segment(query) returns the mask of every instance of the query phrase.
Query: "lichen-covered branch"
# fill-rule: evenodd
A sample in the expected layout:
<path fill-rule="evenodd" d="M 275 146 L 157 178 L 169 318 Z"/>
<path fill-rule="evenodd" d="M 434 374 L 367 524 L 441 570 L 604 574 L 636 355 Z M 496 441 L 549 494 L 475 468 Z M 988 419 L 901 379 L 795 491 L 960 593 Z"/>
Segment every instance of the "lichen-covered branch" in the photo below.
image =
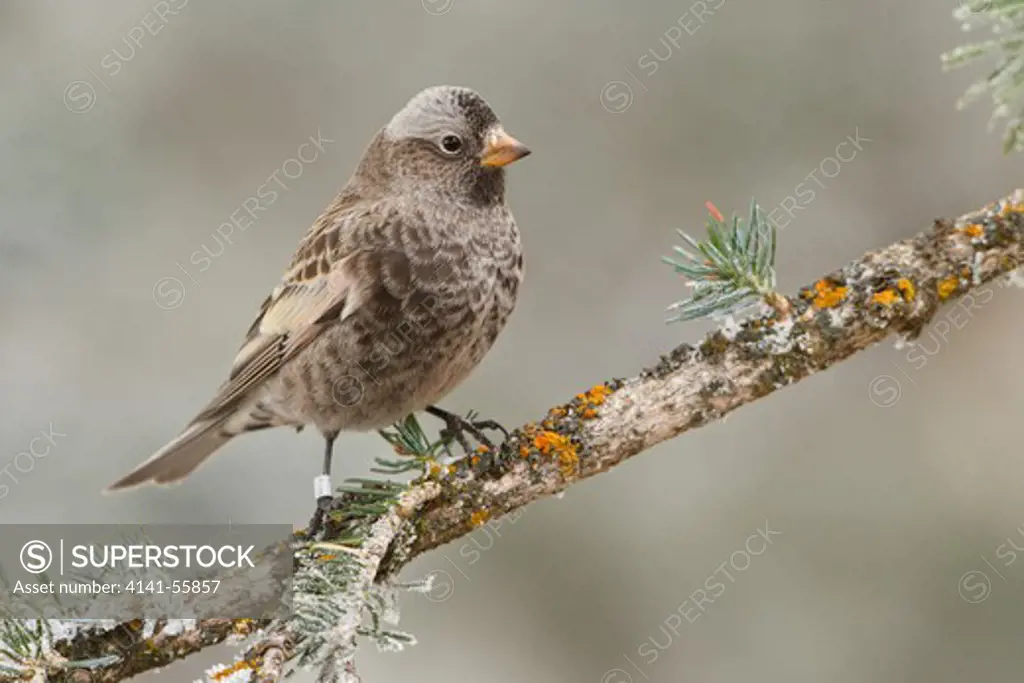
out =
<path fill-rule="evenodd" d="M 894 333 L 914 339 L 943 303 L 960 298 L 973 307 L 972 288 L 1024 265 L 1024 190 L 955 220 L 937 220 L 931 230 L 862 257 L 799 291 L 786 318 L 772 310 L 733 329 L 718 329 L 697 345 L 681 344 L 635 378 L 605 382 L 563 406 L 553 408 L 539 424 L 527 426 L 514 434 L 512 449 L 530 457 L 496 476 L 481 476 L 447 487 L 416 516 L 409 548 L 396 566 L 423 552 L 464 535 L 482 518 L 499 516 L 615 466 L 634 455 L 690 429 L 713 422 L 733 410 L 831 366 Z"/>
<path fill-rule="evenodd" d="M 516 430 L 498 453 L 483 452 L 456 465 L 434 468 L 429 476 L 413 484 L 370 528 L 359 548 L 344 551 L 358 556 L 358 580 L 346 590 L 357 600 L 377 586 L 387 585 L 403 566 L 419 554 L 468 534 L 477 526 L 604 471 L 649 448 L 683 432 L 713 422 L 737 408 L 794 383 L 894 334 L 915 338 L 942 304 L 960 299 L 968 308 L 975 305 L 971 292 L 985 282 L 1016 270 L 1024 261 L 1024 190 L 955 220 L 937 220 L 930 230 L 871 253 L 825 276 L 779 306 L 765 307 L 762 316 L 716 330 L 698 345 L 681 344 L 634 378 L 603 382 L 550 411 L 540 420 Z M 113 654 L 124 655 L 120 663 L 67 676 L 82 683 L 115 681 L 161 665 L 239 633 L 256 632 L 240 662 L 212 677 L 220 679 L 247 668 L 253 680 L 278 680 L 288 661 L 302 650 L 302 635 L 284 623 L 209 621 L 193 622 L 174 635 L 140 634 L 130 649 L 106 643 L 112 633 L 142 629 L 141 623 L 124 624 L 97 634 L 83 633 L 54 647 L 67 660 Z M 318 647 L 343 649 L 342 659 L 318 659 L 324 680 L 343 680 L 360 627 L 358 610 Z M 327 544 L 347 532 L 342 523 L 327 525 Z M 346 501 L 336 502 L 339 513 Z"/>

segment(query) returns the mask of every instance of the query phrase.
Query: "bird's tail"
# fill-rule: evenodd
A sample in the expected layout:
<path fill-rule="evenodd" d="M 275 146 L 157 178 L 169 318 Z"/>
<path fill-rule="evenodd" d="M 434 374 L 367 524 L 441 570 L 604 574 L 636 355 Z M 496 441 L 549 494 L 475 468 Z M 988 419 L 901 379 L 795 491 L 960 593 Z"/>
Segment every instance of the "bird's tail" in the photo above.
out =
<path fill-rule="evenodd" d="M 108 487 L 108 492 L 137 486 L 151 481 L 160 484 L 170 484 L 183 479 L 224 444 L 243 430 L 228 429 L 228 417 L 212 420 L 200 420 L 192 423 L 178 436 L 125 476 Z"/>

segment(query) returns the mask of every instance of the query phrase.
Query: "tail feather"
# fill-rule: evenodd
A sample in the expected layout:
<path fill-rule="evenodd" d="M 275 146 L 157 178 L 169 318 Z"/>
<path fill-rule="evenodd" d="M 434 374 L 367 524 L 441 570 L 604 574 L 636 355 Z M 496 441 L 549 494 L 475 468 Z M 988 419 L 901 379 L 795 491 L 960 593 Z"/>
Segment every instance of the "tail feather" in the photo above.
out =
<path fill-rule="evenodd" d="M 133 487 L 152 481 L 158 484 L 169 484 L 179 481 L 189 474 L 218 449 L 237 434 L 225 430 L 225 419 L 198 422 L 191 425 L 177 437 L 128 474 L 106 489 L 112 491 Z"/>

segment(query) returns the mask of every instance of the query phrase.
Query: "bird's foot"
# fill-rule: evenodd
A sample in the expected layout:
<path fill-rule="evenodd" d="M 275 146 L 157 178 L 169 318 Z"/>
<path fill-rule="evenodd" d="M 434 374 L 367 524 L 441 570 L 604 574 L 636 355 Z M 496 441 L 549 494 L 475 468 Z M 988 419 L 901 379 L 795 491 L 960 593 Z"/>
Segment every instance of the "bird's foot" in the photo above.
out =
<path fill-rule="evenodd" d="M 474 420 L 472 412 L 468 417 L 464 418 L 456 414 L 432 406 L 427 408 L 427 412 L 444 421 L 446 426 L 439 432 L 441 437 L 446 443 L 457 442 L 466 454 L 470 455 L 475 452 L 471 446 L 466 435 L 469 434 L 480 445 L 492 452 L 496 450 L 496 446 L 488 437 L 484 430 L 491 430 L 500 431 L 505 439 L 509 438 L 509 433 L 501 424 L 494 420 Z"/>

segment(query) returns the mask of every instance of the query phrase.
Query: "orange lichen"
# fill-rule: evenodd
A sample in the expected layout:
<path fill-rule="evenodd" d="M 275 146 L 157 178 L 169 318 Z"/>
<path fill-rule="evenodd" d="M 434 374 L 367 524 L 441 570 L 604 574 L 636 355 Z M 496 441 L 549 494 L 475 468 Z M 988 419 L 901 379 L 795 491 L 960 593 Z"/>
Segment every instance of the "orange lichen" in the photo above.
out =
<path fill-rule="evenodd" d="M 848 288 L 844 286 L 839 286 L 829 281 L 823 279 L 816 282 L 814 287 L 816 293 L 814 297 L 813 304 L 819 308 L 831 308 L 836 306 L 846 298 L 848 292 Z"/>
<path fill-rule="evenodd" d="M 872 302 L 883 305 L 888 307 L 899 301 L 900 297 L 894 290 L 887 289 L 872 295 Z"/>
<path fill-rule="evenodd" d="M 484 445 L 480 445 L 476 448 L 476 452 L 480 454 L 484 454 L 489 453 L 490 449 L 488 446 Z"/>
<path fill-rule="evenodd" d="M 249 635 L 254 629 L 254 620 L 250 618 L 243 618 L 235 621 L 233 625 L 233 632 L 240 635 Z"/>
<path fill-rule="evenodd" d="M 485 509 L 481 509 L 473 512 L 470 519 L 471 526 L 476 527 L 482 526 L 484 524 L 490 519 L 490 512 Z"/>
<path fill-rule="evenodd" d="M 555 455 L 559 461 L 560 468 L 564 476 L 569 476 L 574 473 L 579 459 L 575 448 L 568 437 L 547 430 L 534 438 L 534 446 L 544 455 Z"/>
<path fill-rule="evenodd" d="M 448 465 L 447 470 L 448 474 L 455 474 L 457 471 L 457 466 L 454 464 Z"/>
<path fill-rule="evenodd" d="M 430 460 L 428 467 L 428 472 L 430 476 L 439 476 L 442 470 L 440 464 Z"/>
<path fill-rule="evenodd" d="M 963 232 L 974 238 L 980 237 L 984 235 L 984 229 L 982 225 L 976 224 L 971 224 L 964 227 Z"/>
<path fill-rule="evenodd" d="M 602 384 L 593 387 L 587 391 L 576 395 L 576 399 L 580 415 L 583 419 L 593 419 L 598 416 L 598 412 L 595 407 L 602 405 L 606 399 L 614 391 L 606 385 Z"/>
<path fill-rule="evenodd" d="M 1008 203 L 1001 209 L 1000 215 L 1004 217 L 1011 213 L 1019 213 L 1024 212 L 1024 203 Z"/>
<path fill-rule="evenodd" d="M 471 466 L 477 466 L 481 460 L 480 456 L 474 455 L 470 457 L 470 462 Z"/>
<path fill-rule="evenodd" d="M 523 458 L 528 458 L 530 454 L 529 449 L 525 446 L 520 446 L 519 451 L 520 457 Z"/>
<path fill-rule="evenodd" d="M 549 455 L 553 451 L 570 446 L 568 438 L 551 431 L 544 431 L 534 437 L 534 445 L 543 455 Z"/>
<path fill-rule="evenodd" d="M 570 446 L 567 450 L 558 453 L 561 473 L 566 477 L 569 477 L 575 474 L 579 460 L 574 447 Z"/>
<path fill-rule="evenodd" d="M 230 666 L 225 668 L 210 675 L 211 680 L 218 681 L 223 680 L 244 669 L 255 670 L 258 665 L 258 661 L 254 660 L 239 660 Z"/>
<path fill-rule="evenodd" d="M 897 281 L 897 287 L 906 301 L 914 301 L 916 294 L 916 289 L 913 283 L 908 279 L 902 278 Z"/>
<path fill-rule="evenodd" d="M 604 403 L 605 399 L 614 392 L 604 384 L 594 386 L 587 392 L 586 397 L 588 402 L 594 405 L 600 405 Z"/>
<path fill-rule="evenodd" d="M 940 300 L 944 300 L 950 297 L 957 290 L 959 283 L 959 278 L 956 276 L 952 276 L 941 281 L 937 285 L 937 292 Z"/>
<path fill-rule="evenodd" d="M 323 561 L 330 561 L 336 559 L 336 555 L 332 554 L 326 554 L 319 556 L 318 560 Z"/>

